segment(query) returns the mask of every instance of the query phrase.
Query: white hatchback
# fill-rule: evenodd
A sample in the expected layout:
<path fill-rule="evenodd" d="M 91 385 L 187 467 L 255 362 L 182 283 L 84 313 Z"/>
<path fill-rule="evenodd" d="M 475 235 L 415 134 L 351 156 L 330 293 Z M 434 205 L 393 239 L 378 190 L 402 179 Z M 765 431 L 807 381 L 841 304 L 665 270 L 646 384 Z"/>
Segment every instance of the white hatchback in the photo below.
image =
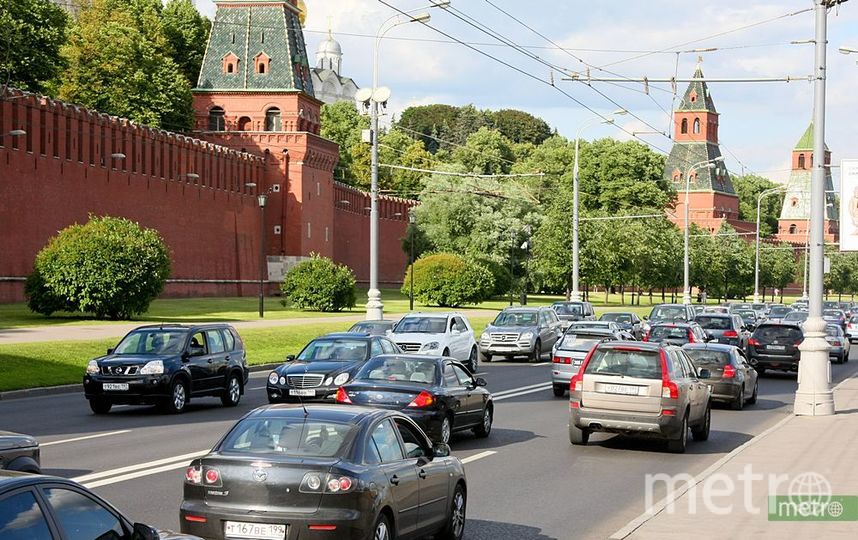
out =
<path fill-rule="evenodd" d="M 388 337 L 397 343 L 404 353 L 419 354 L 440 355 L 458 360 L 467 366 L 473 374 L 477 370 L 479 351 L 472 326 L 465 316 L 456 312 L 440 312 L 436 313 L 411 313 L 402 318 Z"/>

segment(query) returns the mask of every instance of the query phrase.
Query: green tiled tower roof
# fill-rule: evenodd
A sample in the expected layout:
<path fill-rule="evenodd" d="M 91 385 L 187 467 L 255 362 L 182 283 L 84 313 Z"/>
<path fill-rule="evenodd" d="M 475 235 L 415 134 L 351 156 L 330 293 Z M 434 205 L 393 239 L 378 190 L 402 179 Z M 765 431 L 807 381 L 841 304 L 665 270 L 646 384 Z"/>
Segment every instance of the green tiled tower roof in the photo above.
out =
<path fill-rule="evenodd" d="M 703 80 L 690 82 L 684 94 L 681 102 L 677 110 L 680 111 L 707 111 L 713 113 L 717 113 L 707 85 Z M 693 76 L 694 79 L 704 79 L 702 69 L 698 63 Z"/>
<path fill-rule="evenodd" d="M 195 91 L 299 91 L 314 96 L 310 73 L 310 69 L 298 11 L 289 0 L 218 0 L 215 18 Z M 223 59 L 232 54 L 238 61 L 235 73 L 225 73 Z M 255 60 L 260 54 L 269 57 L 269 63 L 264 73 L 256 73 Z"/>
<path fill-rule="evenodd" d="M 786 185 L 787 189 L 780 217 L 781 220 L 809 220 L 810 214 L 810 192 L 812 185 L 812 178 L 813 172 L 811 168 L 805 169 L 793 169 Z M 825 213 L 825 220 L 838 220 L 839 205 L 834 189 L 831 168 L 825 167 L 825 198 L 826 204 Z M 814 127 L 812 121 L 792 151 L 797 152 L 813 152 L 813 143 Z M 824 149 L 828 152 L 827 143 Z"/>
<path fill-rule="evenodd" d="M 795 146 L 793 151 L 813 151 L 813 145 L 814 129 L 813 122 L 811 122 L 806 130 Z M 826 143 L 825 150 L 828 151 L 829 149 Z"/>
<path fill-rule="evenodd" d="M 676 190 L 682 192 L 685 188 L 685 176 L 693 165 L 722 156 L 718 145 L 707 142 L 701 141 L 699 142 L 676 142 L 672 148 L 665 165 L 664 177 L 672 181 L 675 171 L 680 171 L 683 180 L 675 185 Z M 728 171 L 723 163 L 718 162 L 713 170 L 702 165 L 696 169 L 696 179 L 690 183 L 690 191 L 714 191 L 729 194 L 736 194 Z"/>

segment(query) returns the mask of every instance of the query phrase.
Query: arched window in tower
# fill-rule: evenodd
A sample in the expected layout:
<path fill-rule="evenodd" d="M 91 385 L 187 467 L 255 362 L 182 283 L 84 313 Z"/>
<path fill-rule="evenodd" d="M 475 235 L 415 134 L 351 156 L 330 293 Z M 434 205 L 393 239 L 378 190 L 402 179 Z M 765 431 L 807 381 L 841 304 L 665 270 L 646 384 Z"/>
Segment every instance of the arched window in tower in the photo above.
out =
<path fill-rule="evenodd" d="M 255 73 L 260 74 L 264 74 L 269 72 L 270 62 L 270 58 L 264 53 L 260 53 L 254 57 L 254 61 Z"/>
<path fill-rule="evenodd" d="M 214 107 L 209 111 L 208 122 L 208 131 L 225 131 L 225 114 L 224 110 L 220 107 Z"/>
<path fill-rule="evenodd" d="M 693 124 L 693 133 L 695 134 L 699 134 L 700 132 L 700 122 L 699 118 L 695 118 Z"/>
<path fill-rule="evenodd" d="M 265 131 L 281 131 L 281 113 L 279 108 L 275 107 L 271 107 L 266 111 L 265 116 Z"/>
<path fill-rule="evenodd" d="M 797 230 L 797 226 L 795 224 L 791 224 L 789 227 L 789 234 L 796 234 Z"/>
<path fill-rule="evenodd" d="M 805 169 L 806 167 L 806 159 L 804 154 L 799 154 L 798 159 L 798 168 L 801 169 Z"/>
<path fill-rule="evenodd" d="M 680 127 L 681 134 L 687 134 L 688 132 L 688 122 L 686 118 L 683 118 L 681 122 L 681 129 Z"/>
<path fill-rule="evenodd" d="M 223 73 L 228 74 L 234 74 L 238 72 L 239 59 L 238 56 L 231 52 L 230 52 L 224 56 L 222 60 L 223 66 Z"/>
<path fill-rule="evenodd" d="M 241 131 L 249 131 L 251 120 L 249 117 L 244 116 L 238 119 L 238 130 Z"/>

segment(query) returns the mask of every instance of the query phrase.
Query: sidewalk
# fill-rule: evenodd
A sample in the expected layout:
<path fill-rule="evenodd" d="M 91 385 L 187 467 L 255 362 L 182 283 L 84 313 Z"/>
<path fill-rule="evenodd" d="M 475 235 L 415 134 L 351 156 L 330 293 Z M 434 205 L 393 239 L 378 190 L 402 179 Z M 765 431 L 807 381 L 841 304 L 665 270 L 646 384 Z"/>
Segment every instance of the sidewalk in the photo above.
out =
<path fill-rule="evenodd" d="M 680 538 L 737 538 L 772 539 L 795 538 L 858 538 L 858 521 L 769 521 L 769 495 L 789 495 L 826 492 L 825 480 L 830 484 L 830 495 L 858 496 L 858 468 L 855 464 L 855 456 L 858 449 L 858 378 L 854 377 L 841 382 L 835 389 L 836 415 L 828 417 L 789 417 L 724 458 L 695 479 L 699 483 L 675 500 L 673 514 L 667 506 L 653 515 L 645 514 L 611 537 L 638 540 Z M 784 480 L 770 493 L 769 482 L 779 474 Z M 822 484 L 822 489 L 812 489 Z"/>

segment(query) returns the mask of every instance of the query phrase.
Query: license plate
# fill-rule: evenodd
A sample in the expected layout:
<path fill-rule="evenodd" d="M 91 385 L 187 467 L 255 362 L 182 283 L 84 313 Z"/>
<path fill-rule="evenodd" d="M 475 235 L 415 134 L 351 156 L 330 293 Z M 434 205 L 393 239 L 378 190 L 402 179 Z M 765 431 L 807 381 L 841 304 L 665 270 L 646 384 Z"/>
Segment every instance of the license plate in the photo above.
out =
<path fill-rule="evenodd" d="M 281 540 L 285 539 L 287 528 L 286 524 L 265 524 L 242 522 L 226 521 L 224 527 L 224 536 L 231 538 L 257 539 L 264 540 Z"/>
<path fill-rule="evenodd" d="M 773 350 L 783 351 L 787 348 L 785 346 L 779 345 L 768 345 L 767 348 Z"/>
<path fill-rule="evenodd" d="M 129 390 L 129 383 L 103 383 L 103 390 L 108 391 L 125 391 Z"/>
<path fill-rule="evenodd" d="M 311 389 L 289 389 L 289 395 L 291 396 L 310 397 L 315 396 L 315 390 Z"/>
<path fill-rule="evenodd" d="M 639 391 L 638 387 L 633 386 L 619 385 L 603 385 L 603 391 L 606 393 L 618 394 L 627 395 L 638 395 Z"/>
<path fill-rule="evenodd" d="M 719 339 L 718 338 L 714 338 L 709 341 L 712 343 L 718 343 L 719 341 Z"/>

